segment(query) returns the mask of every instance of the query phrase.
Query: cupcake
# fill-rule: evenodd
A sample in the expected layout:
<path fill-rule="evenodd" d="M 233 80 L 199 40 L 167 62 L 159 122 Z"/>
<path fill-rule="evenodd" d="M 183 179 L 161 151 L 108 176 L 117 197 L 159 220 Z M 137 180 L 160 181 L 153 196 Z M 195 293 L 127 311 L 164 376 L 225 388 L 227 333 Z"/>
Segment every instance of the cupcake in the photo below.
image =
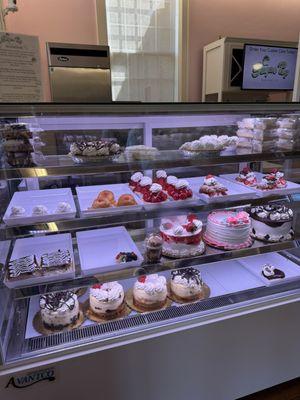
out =
<path fill-rule="evenodd" d="M 152 233 L 147 237 L 145 241 L 146 249 L 146 260 L 151 263 L 158 262 L 160 261 L 162 254 L 162 250 L 163 240 L 160 234 Z"/>
<path fill-rule="evenodd" d="M 200 271 L 194 268 L 187 268 L 183 269 L 177 270 L 171 272 L 171 276 L 170 289 L 175 298 L 181 301 L 195 301 L 201 299 L 205 297 L 204 284 L 202 280 Z"/>
<path fill-rule="evenodd" d="M 166 304 L 167 296 L 167 291 L 166 278 L 157 274 L 151 274 L 153 275 L 143 276 L 139 277 L 137 281 L 135 282 L 133 290 L 133 301 L 134 305 L 141 309 L 146 311 L 155 310 L 162 308 Z"/>

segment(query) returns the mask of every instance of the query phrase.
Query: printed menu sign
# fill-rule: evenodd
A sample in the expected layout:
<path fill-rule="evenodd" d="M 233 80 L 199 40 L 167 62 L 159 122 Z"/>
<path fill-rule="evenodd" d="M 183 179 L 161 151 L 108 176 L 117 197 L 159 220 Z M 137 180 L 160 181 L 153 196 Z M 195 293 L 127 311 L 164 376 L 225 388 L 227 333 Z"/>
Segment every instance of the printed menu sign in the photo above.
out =
<path fill-rule="evenodd" d="M 0 102 L 39 102 L 43 101 L 41 74 L 41 67 L 39 45 L 38 37 L 0 32 Z"/>
<path fill-rule="evenodd" d="M 245 45 L 244 65 L 243 76 L 243 89 L 286 90 L 293 90 L 297 55 L 297 49 L 295 48 L 266 46 L 262 45 Z"/>

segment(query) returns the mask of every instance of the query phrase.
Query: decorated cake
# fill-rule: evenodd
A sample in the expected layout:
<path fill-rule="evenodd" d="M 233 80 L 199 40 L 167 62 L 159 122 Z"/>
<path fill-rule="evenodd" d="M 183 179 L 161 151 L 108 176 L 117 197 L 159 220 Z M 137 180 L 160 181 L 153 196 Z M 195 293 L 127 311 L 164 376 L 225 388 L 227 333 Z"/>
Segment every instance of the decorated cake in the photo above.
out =
<path fill-rule="evenodd" d="M 252 241 L 250 236 L 251 222 L 248 213 L 243 211 L 227 210 L 212 211 L 208 216 L 206 231 L 204 234 L 204 241 L 210 246 L 222 249 L 229 250 L 239 249 L 248 247 L 252 245 Z"/>
<path fill-rule="evenodd" d="M 205 297 L 205 293 L 204 284 L 201 275 L 200 271 L 194 268 L 183 268 L 185 269 L 176 270 L 171 272 L 170 290 L 173 295 L 180 300 L 185 301 L 193 301 L 201 299 Z"/>
<path fill-rule="evenodd" d="M 293 236 L 293 231 L 292 227 L 293 219 L 293 213 L 292 209 L 280 204 L 269 204 L 262 206 L 252 207 L 250 211 L 250 215 L 252 220 L 252 225 L 251 236 L 257 239 L 268 242 L 277 242 L 281 241 L 290 240 Z"/>
<path fill-rule="evenodd" d="M 204 180 L 203 184 L 200 188 L 198 192 L 204 194 L 210 197 L 217 197 L 227 195 L 228 190 L 225 186 L 218 182 L 216 178 L 212 175 L 207 175 Z"/>
<path fill-rule="evenodd" d="M 68 269 L 72 264 L 72 259 L 69 250 L 59 250 L 54 252 L 43 254 L 41 257 L 41 267 L 47 269 L 48 271 L 51 270 L 59 268 L 63 268 Z"/>
<path fill-rule="evenodd" d="M 97 141 L 84 141 L 76 143 L 76 142 L 72 143 L 70 147 L 70 154 L 73 156 L 84 156 L 88 157 L 118 155 L 121 151 L 120 145 L 116 142 L 112 140 L 99 140 Z"/>
<path fill-rule="evenodd" d="M 124 309 L 125 305 L 124 300 L 124 290 L 121 284 L 117 282 L 109 282 L 102 284 L 97 284 L 93 285 L 90 289 L 90 293 L 89 298 L 90 308 L 93 312 L 95 314 L 101 317 L 108 319 L 114 318 L 121 314 Z"/>
<path fill-rule="evenodd" d="M 266 174 L 257 185 L 257 188 L 263 190 L 269 190 L 285 188 L 287 186 L 287 182 L 284 178 L 284 173 L 276 169 L 273 169 L 270 173 Z"/>
<path fill-rule="evenodd" d="M 180 200 L 185 200 L 193 197 L 193 193 L 189 186 L 189 182 L 183 179 L 178 179 L 174 185 L 174 188 L 170 190 L 169 188 L 168 192 L 169 196 L 175 201 Z"/>
<path fill-rule="evenodd" d="M 246 185 L 251 187 L 256 186 L 257 182 L 256 176 L 255 175 L 253 171 L 248 167 L 244 167 L 240 172 L 238 176 L 236 177 L 236 181 L 240 182 Z"/>
<path fill-rule="evenodd" d="M 53 329 L 60 330 L 67 327 L 74 325 L 80 317 L 79 303 L 77 297 L 77 295 L 70 291 L 61 292 L 51 293 L 44 295 L 40 297 L 40 309 L 42 321 L 44 325 L 47 329 Z"/>
<path fill-rule="evenodd" d="M 33 275 L 37 270 L 39 266 L 38 265 L 35 255 L 30 255 L 13 260 L 8 263 L 8 270 L 9 278 L 12 279 L 19 278 L 23 279 Z"/>
<path fill-rule="evenodd" d="M 189 257 L 197 256 L 203 254 L 205 250 L 205 246 L 202 240 L 202 235 L 203 223 L 193 214 L 186 216 L 179 216 L 171 218 L 162 219 L 160 227 L 160 233 L 163 239 L 163 255 L 174 258 Z"/>
<path fill-rule="evenodd" d="M 135 283 L 133 289 L 133 302 L 135 306 L 143 310 L 153 310 L 162 308 L 165 304 L 167 299 L 167 291 L 166 278 L 157 274 L 151 274 L 153 275 L 143 276 L 139 277 Z"/>

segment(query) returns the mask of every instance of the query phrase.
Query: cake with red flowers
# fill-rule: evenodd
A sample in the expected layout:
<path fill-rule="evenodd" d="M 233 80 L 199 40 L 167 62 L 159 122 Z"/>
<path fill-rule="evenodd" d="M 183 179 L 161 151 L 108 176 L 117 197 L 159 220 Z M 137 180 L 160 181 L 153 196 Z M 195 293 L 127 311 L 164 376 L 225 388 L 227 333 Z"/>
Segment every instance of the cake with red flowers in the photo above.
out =
<path fill-rule="evenodd" d="M 179 179 L 175 184 L 173 189 L 169 189 L 168 192 L 169 196 L 175 201 L 180 200 L 185 200 L 193 197 L 193 193 L 189 186 L 189 182 L 183 179 Z"/>
<path fill-rule="evenodd" d="M 162 170 L 157 170 L 155 174 L 155 178 L 153 182 L 156 183 L 160 184 L 164 190 L 167 188 L 167 175 L 166 171 Z"/>
<path fill-rule="evenodd" d="M 274 169 L 269 173 L 265 175 L 264 175 L 260 182 L 257 184 L 257 188 L 263 190 L 272 190 L 277 189 L 284 188 L 287 186 L 287 182 L 284 178 L 284 173 L 281 172 L 276 169 Z"/>
<path fill-rule="evenodd" d="M 143 196 L 143 201 L 147 203 L 158 203 L 165 202 L 168 198 L 167 194 L 162 190 L 162 186 L 156 183 L 153 183 L 147 191 L 144 191 Z"/>
<path fill-rule="evenodd" d="M 153 274 L 146 276 L 140 276 L 134 285 L 133 290 L 133 301 L 134 305 L 141 309 L 146 311 L 155 310 L 162 308 L 166 304 L 167 298 L 167 291 L 166 278 L 157 274 Z"/>
<path fill-rule="evenodd" d="M 204 194 L 210 197 L 217 197 L 227 195 L 228 190 L 225 186 L 218 182 L 216 178 L 212 175 L 207 175 L 204 179 L 203 185 L 200 187 L 199 192 L 200 193 Z"/>
<path fill-rule="evenodd" d="M 239 249 L 248 247 L 252 245 L 252 240 L 250 236 L 251 222 L 249 214 L 243 211 L 227 210 L 212 211 L 208 216 L 206 230 L 203 237 L 206 244 L 210 245 L 210 246 L 222 249 L 229 250 Z"/>
<path fill-rule="evenodd" d="M 99 316 L 107 319 L 111 319 L 115 318 L 123 312 L 125 306 L 124 297 L 124 290 L 121 284 L 117 282 L 107 282 L 109 283 L 97 284 L 93 285 L 90 289 L 89 301 L 90 303 L 90 308 L 93 313 Z"/>
<path fill-rule="evenodd" d="M 171 218 L 162 219 L 160 227 L 160 233 L 163 239 L 163 255 L 173 258 L 192 257 L 203 254 L 205 250 L 205 246 L 202 240 L 203 223 L 194 215 L 189 215 L 187 216 L 179 216 Z"/>
<path fill-rule="evenodd" d="M 253 171 L 248 167 L 244 167 L 239 173 L 240 174 L 236 177 L 236 181 L 240 182 L 246 185 L 252 187 L 252 186 L 256 186 L 257 182 L 256 176 L 255 175 Z"/>
<path fill-rule="evenodd" d="M 135 172 L 131 177 L 129 181 L 129 185 L 132 190 L 135 191 L 139 191 L 140 189 L 140 185 L 139 185 L 142 178 L 143 178 L 143 174 L 140 172 Z"/>

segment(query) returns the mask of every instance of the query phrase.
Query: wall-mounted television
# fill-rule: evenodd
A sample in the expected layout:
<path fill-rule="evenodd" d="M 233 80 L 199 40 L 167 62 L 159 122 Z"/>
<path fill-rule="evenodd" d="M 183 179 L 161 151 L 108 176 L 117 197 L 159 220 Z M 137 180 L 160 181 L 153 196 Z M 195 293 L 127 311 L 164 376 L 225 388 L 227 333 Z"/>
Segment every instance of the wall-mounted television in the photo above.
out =
<path fill-rule="evenodd" d="M 244 49 L 243 75 L 242 84 L 242 89 L 247 90 L 293 90 L 297 57 L 297 48 L 268 46 L 267 45 L 245 44 Z"/>

